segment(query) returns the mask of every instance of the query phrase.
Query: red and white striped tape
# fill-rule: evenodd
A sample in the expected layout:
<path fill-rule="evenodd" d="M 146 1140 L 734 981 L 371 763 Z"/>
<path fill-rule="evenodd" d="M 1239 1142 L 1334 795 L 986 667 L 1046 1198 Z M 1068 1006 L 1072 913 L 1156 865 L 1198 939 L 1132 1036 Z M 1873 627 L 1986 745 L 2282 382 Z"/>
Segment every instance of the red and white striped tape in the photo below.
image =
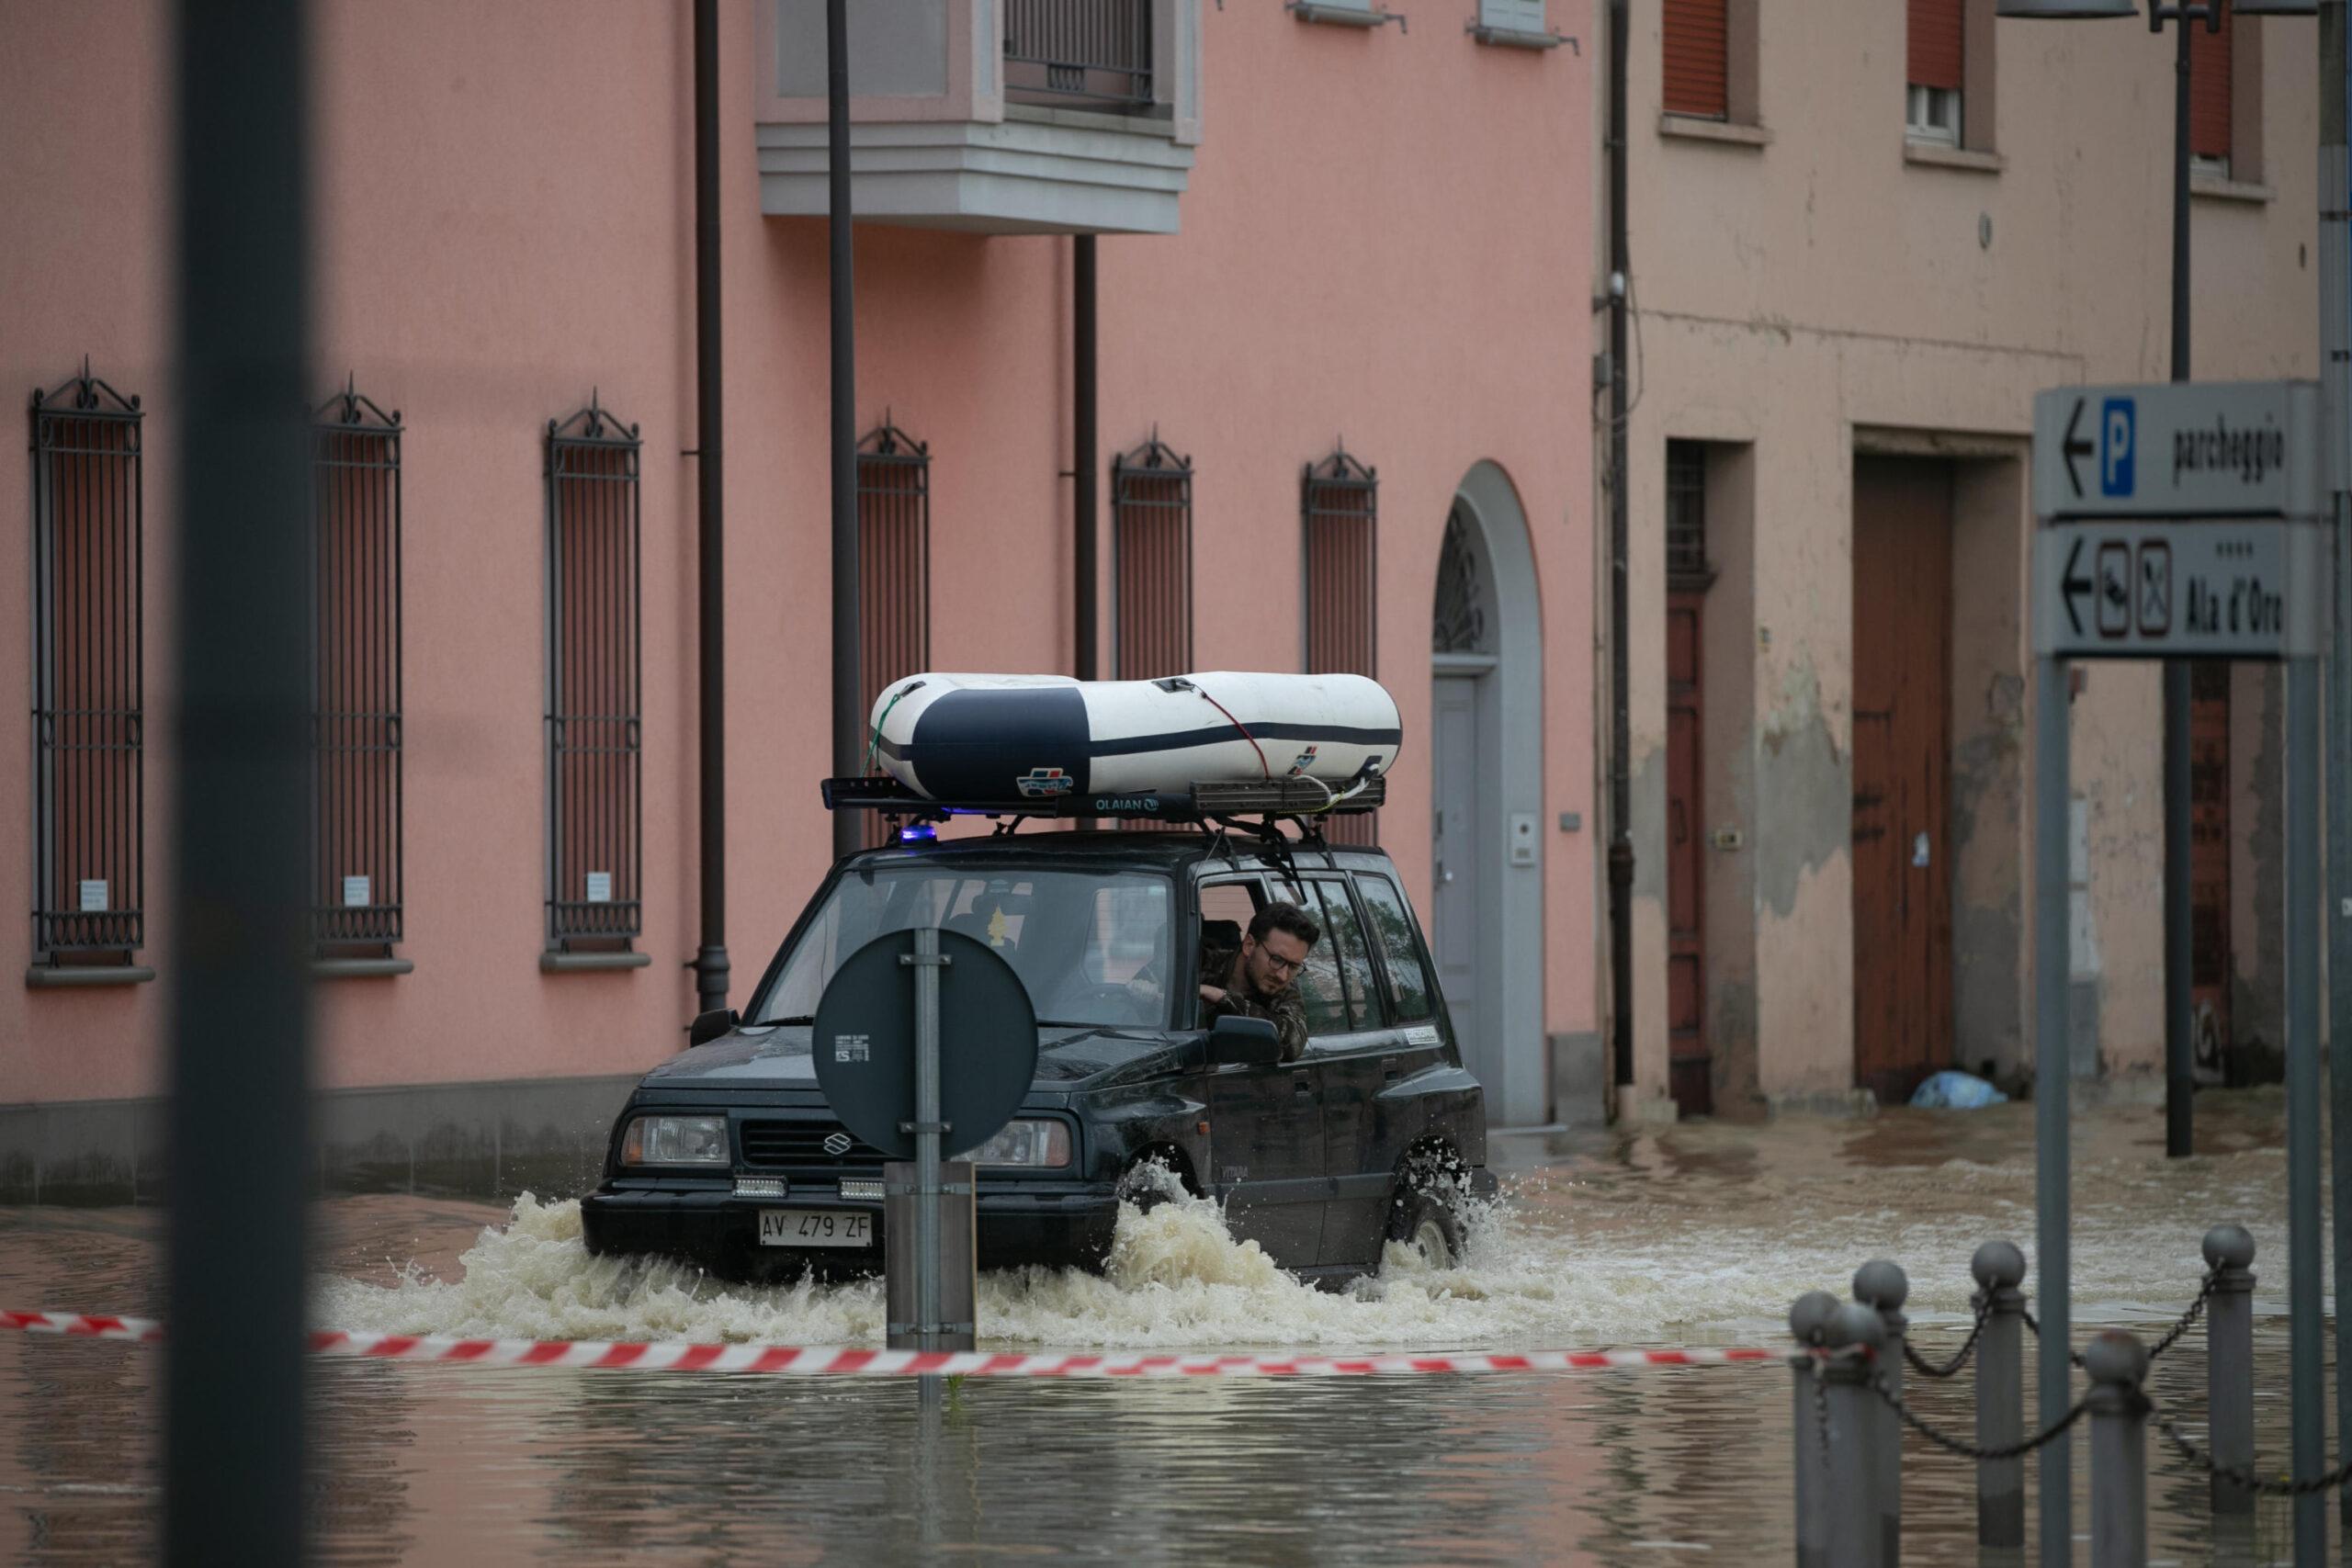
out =
<path fill-rule="evenodd" d="M 311 1350 L 331 1357 L 501 1366 L 551 1366 L 768 1373 L 796 1376 L 891 1376 L 921 1374 L 1001 1378 L 1272 1376 L 1279 1377 L 1554 1371 L 1775 1362 L 1785 1354 L 1752 1347 L 1329 1356 L 1192 1355 L 1131 1352 L 1030 1355 L 987 1352 L 922 1352 L 857 1348 L 467 1338 L 324 1330 L 310 1335 Z M 77 1337 L 153 1342 L 162 1339 L 162 1325 L 150 1319 L 0 1310 L 0 1327 Z"/>

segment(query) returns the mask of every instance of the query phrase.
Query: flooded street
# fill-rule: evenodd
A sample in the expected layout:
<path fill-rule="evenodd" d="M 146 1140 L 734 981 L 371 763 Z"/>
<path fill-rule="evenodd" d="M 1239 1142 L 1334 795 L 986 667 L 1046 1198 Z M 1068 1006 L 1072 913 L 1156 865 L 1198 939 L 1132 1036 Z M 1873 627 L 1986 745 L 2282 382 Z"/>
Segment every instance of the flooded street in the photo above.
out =
<path fill-rule="evenodd" d="M 325 1362 L 314 1367 L 314 1554 L 325 1562 L 696 1562 L 958 1561 L 1785 1562 L 1790 1557 L 1789 1378 L 1781 1366 L 1329 1380 L 964 1382 L 927 1417 L 910 1382 Z M 1987 1110 L 1494 1141 L 1506 1196 L 1474 1229 L 1465 1268 L 1444 1275 L 1402 1269 L 1340 1293 L 1306 1289 L 1227 1236 L 1210 1204 L 1170 1204 L 1128 1220 L 1103 1277 L 1038 1270 L 982 1280 L 982 1348 L 1379 1349 L 1786 1344 L 1783 1314 L 1804 1289 L 1844 1289 L 1857 1264 L 1884 1255 L 1910 1270 L 1916 1337 L 1932 1359 L 1966 1331 L 1969 1253 L 1989 1237 L 2032 1244 L 2031 1106 Z M 320 1325 L 485 1337 L 880 1344 L 880 1285 L 724 1287 L 681 1269 L 589 1258 L 568 1196 L 492 1204 L 378 1195 L 320 1203 Z M 2198 1158 L 2165 1162 L 2160 1109 L 2100 1109 L 2077 1119 L 2075 1318 L 2160 1335 L 2196 1292 L 2203 1229 L 2233 1219 L 2257 1237 L 2258 1452 L 2275 1472 L 2288 1450 L 2283 1104 L 2274 1089 L 2200 1098 Z M 157 1512 L 157 1348 L 12 1334 L 0 1338 L 0 1558 L 34 1564 L 116 1562 L 147 1555 Z M 158 1211 L 0 1210 L 0 1306 L 161 1314 Z M 2267 1503 L 2247 1539 L 2215 1547 L 2204 1518 L 2204 1483 L 2152 1448 L 2149 1487 L 2155 1556 L 2178 1562 L 2273 1562 L 2287 1552 L 2288 1515 Z M 1906 1441 L 1906 1562 L 1975 1562 L 1972 1467 Z M 2158 1361 L 2152 1394 L 2202 1433 L 2202 1330 Z M 1917 1393 L 1928 1419 L 1963 1435 L 1971 1423 L 1966 1378 Z"/>

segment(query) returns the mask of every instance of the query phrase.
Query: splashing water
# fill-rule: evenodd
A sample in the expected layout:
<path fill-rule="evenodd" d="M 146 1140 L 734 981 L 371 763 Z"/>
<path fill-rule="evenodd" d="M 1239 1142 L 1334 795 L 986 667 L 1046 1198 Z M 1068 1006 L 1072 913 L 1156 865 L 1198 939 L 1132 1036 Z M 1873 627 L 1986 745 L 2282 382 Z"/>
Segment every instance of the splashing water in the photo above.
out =
<path fill-rule="evenodd" d="M 1557 1159 L 1506 1179 L 1501 1199 L 1469 1208 L 1460 1266 L 1438 1269 L 1393 1244 L 1377 1276 L 1320 1290 L 1281 1269 L 1254 1241 L 1235 1239 L 1217 1203 L 1173 1190 L 1148 1209 L 1124 1204 L 1102 1272 L 1035 1268 L 982 1275 L 976 1311 L 983 1348 L 1340 1350 L 1779 1341 L 1789 1302 L 1809 1288 L 1844 1289 L 1861 1260 L 1893 1257 L 1910 1271 L 1913 1322 L 1924 1327 L 1966 1322 L 1969 1256 L 1984 1239 L 2032 1240 L 2032 1165 L 2017 1156 L 2030 1108 L 1999 1122 L 2004 1106 L 1955 1124 L 1888 1116 L 1849 1130 L 1688 1128 L 1615 1145 L 1607 1160 Z M 447 1280 L 411 1266 L 388 1286 L 342 1277 L 319 1283 L 313 1320 L 334 1327 L 481 1337 L 880 1345 L 888 1319 L 882 1281 L 733 1285 L 673 1261 L 593 1257 L 584 1249 L 578 1204 L 524 1196 L 503 1224 L 483 1229 Z M 2195 1292 L 2204 1226 L 2224 1218 L 2248 1224 L 2260 1242 L 2258 1311 L 2284 1298 L 2283 1161 L 2275 1145 L 2225 1149 L 2190 1162 L 2163 1162 L 2118 1134 L 2133 1125 L 2101 1118 L 2077 1166 L 2075 1312 L 2081 1322 L 2167 1319 Z"/>

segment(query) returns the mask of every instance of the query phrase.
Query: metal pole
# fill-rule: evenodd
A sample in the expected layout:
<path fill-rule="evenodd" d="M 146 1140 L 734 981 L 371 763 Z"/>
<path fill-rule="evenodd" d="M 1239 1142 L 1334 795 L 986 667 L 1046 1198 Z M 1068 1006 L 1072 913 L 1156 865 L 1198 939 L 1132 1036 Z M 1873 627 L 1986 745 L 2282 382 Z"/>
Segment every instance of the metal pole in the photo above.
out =
<path fill-rule="evenodd" d="M 941 1161 L 939 1021 L 941 957 L 938 930 L 921 926 L 914 931 L 915 978 L 915 1125 L 917 1206 L 917 1303 L 919 1348 L 927 1350 L 942 1348 L 940 1233 Z"/>
<path fill-rule="evenodd" d="M 2334 620 L 2328 681 L 2327 745 L 2330 1108 L 2337 1382 L 2335 1395 L 2340 1450 L 2352 1442 L 2352 1318 L 2343 1305 L 2352 1302 L 2352 496 L 2346 493 L 2352 474 L 2352 154 L 2347 154 L 2346 54 L 2352 45 L 2344 0 L 2320 0 L 2319 254 L 2323 432 L 2335 546 Z M 2346 1538 L 2352 1538 L 2352 1487 L 2338 1489 L 2339 1513 Z"/>
<path fill-rule="evenodd" d="M 173 664 L 177 673 L 170 929 L 176 950 L 169 1016 L 167 1301 L 163 1555 L 172 1564 L 296 1564 L 304 1544 L 303 1346 L 309 1126 L 307 851 L 297 826 L 309 821 L 311 680 L 307 410 L 313 392 L 309 356 L 307 8 L 300 0 L 182 0 L 176 13 L 176 405 L 181 412 Z"/>
<path fill-rule="evenodd" d="M 859 538 L 855 489 L 854 365 L 849 104 L 845 0 L 827 0 L 829 131 L 829 265 L 831 288 L 831 722 L 833 773 L 847 777 L 862 771 L 863 728 L 861 657 Z M 835 856 L 850 854 L 861 847 L 863 824 L 856 812 L 832 812 Z"/>
<path fill-rule="evenodd" d="M 1882 1428 L 1875 1416 L 1885 1408 L 1871 1383 L 1883 1369 L 1883 1329 L 1878 1312 L 1851 1302 L 1836 1309 L 1824 1334 L 1825 1347 L 1834 1352 L 1859 1348 L 1869 1354 L 1831 1355 L 1815 1372 L 1826 1382 L 1830 1435 L 1827 1500 L 1827 1561 L 1837 1568 L 1883 1568 L 1883 1516 L 1876 1492 L 1879 1472 L 1875 1454 Z"/>
<path fill-rule="evenodd" d="M 1629 7 L 1626 0 L 1609 0 L 1609 121 L 1608 166 L 1611 269 L 1608 289 L 1610 348 L 1610 428 L 1608 446 L 1610 508 L 1610 627 L 1611 715 L 1609 768 L 1609 827 L 1608 870 L 1613 1076 L 1621 1087 L 1634 1081 L 1634 1028 L 1632 910 L 1634 856 L 1630 834 L 1629 512 L 1629 450 L 1627 381 L 1627 292 L 1630 276 L 1627 115 Z"/>
<path fill-rule="evenodd" d="M 1097 497 L 1098 493 L 1097 265 L 1095 235 L 1079 234 L 1073 240 L 1074 559 L 1074 676 L 1086 682 L 1097 678 L 1099 649 L 1098 605 L 1099 598 Z"/>
<path fill-rule="evenodd" d="M 1900 1266 L 1883 1258 L 1866 1263 L 1855 1274 L 1851 1287 L 1855 1301 L 1877 1312 L 1882 1321 L 1883 1347 L 1879 1358 L 1880 1377 L 1898 1400 L 1904 1393 L 1905 1370 L 1904 1353 L 1908 1320 L 1900 1309 L 1907 1299 L 1907 1278 Z M 1876 1411 L 1881 1430 L 1874 1443 L 1878 1465 L 1877 1486 L 1882 1525 L 1882 1557 L 1886 1568 L 1896 1568 L 1900 1562 L 1902 1500 L 1901 1449 L 1903 1429 L 1894 1410 L 1881 1403 Z"/>
<path fill-rule="evenodd" d="M 2135 1336 L 2109 1329 L 2094 1337 L 2085 1351 L 2085 1366 L 2092 1383 L 2087 1399 L 2091 1429 L 2091 1568 L 2145 1568 L 2147 1562 L 2145 1430 L 2148 1404 L 2142 1391 L 2148 1364 L 2147 1352 Z"/>
<path fill-rule="evenodd" d="M 2209 1441 L 2215 1466 L 2252 1472 L 2255 1456 L 2254 1382 L 2252 1296 L 2256 1279 L 2250 1268 L 2256 1249 L 2252 1236 L 2239 1225 L 2223 1224 L 2208 1231 L 2202 1245 L 2207 1266 L 2221 1272 L 2207 1303 Z M 2253 1514 L 2256 1502 L 2256 1494 L 2214 1475 L 2210 1480 L 2210 1507 L 2215 1515 Z"/>
<path fill-rule="evenodd" d="M 1793 1376 L 1792 1452 L 1796 1560 L 1799 1568 L 1826 1568 L 1828 1558 L 1826 1509 L 1828 1501 L 1827 1432 L 1822 1419 L 1826 1388 L 1818 1382 L 1818 1359 L 1814 1352 L 1821 1347 L 1827 1324 L 1840 1303 L 1827 1292 L 1812 1291 L 1798 1298 L 1788 1316 L 1792 1334 L 1801 1348 L 1789 1360 Z"/>
<path fill-rule="evenodd" d="M 2019 1288 L 2027 1267 L 2021 1251 L 2011 1243 L 1997 1240 L 1981 1245 L 1972 1260 L 1972 1272 L 1980 1289 L 1973 1303 L 1985 1314 L 1975 1352 L 1976 1444 L 1981 1450 L 2015 1447 L 2023 1438 L 2022 1336 L 2025 1298 Z M 1980 1546 L 2018 1550 L 2024 1545 L 2025 1501 L 2022 1459 L 2014 1458 L 1977 1462 L 1978 1538 Z"/>
<path fill-rule="evenodd" d="M 2293 1474 L 2297 1480 L 2315 1478 L 2324 1471 L 2326 1386 L 2323 1357 L 2323 1252 L 2319 1178 L 2320 1106 L 2319 989 L 2320 808 L 2319 666 L 2315 657 L 2288 660 L 2286 863 L 2288 1018 L 2286 1081 L 2289 1188 L 2289 1253 Z M 2325 1551 L 2324 1499 L 2316 1491 L 2294 1500 L 2295 1561 L 2300 1568 L 2318 1568 Z"/>
<path fill-rule="evenodd" d="M 2037 1135 L 2036 1234 L 2041 1302 L 2038 1384 L 2040 1425 L 2047 1429 L 2071 1407 L 2069 1186 L 2068 886 L 2069 870 L 2070 708 L 2066 661 L 2051 656 L 2036 659 L 2033 890 L 2037 1064 L 2034 1095 Z M 2062 1564 L 2071 1561 L 2071 1438 L 2063 1434 L 2040 1449 L 2040 1548 L 2044 1563 Z"/>
<path fill-rule="evenodd" d="M 2187 660 L 2173 659 L 2162 661 L 2163 890 L 2165 1034 L 2166 1076 L 2165 1141 L 2167 1157 L 2184 1157 L 2193 1153 L 2193 920 L 2191 901 L 2190 739 L 2190 669 Z M 2190 378 L 2189 116 L 2190 112 L 2190 18 L 2185 13 L 2177 17 L 2171 299 L 2171 380 L 2183 383 Z"/>
<path fill-rule="evenodd" d="M 718 0 L 696 0 L 694 23 L 695 123 L 697 438 L 699 551 L 698 595 L 700 921 L 703 934 L 695 960 L 697 1012 L 726 1008 L 730 967 L 725 939 L 725 735 L 723 508 L 723 433 Z"/>

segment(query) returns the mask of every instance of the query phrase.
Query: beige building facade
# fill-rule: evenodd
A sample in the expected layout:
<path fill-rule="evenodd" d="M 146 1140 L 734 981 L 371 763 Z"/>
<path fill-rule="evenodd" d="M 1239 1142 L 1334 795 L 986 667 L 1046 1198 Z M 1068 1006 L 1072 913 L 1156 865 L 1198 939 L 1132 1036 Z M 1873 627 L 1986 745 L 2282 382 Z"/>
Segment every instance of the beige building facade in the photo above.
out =
<path fill-rule="evenodd" d="M 1617 479 L 1629 497 L 1630 827 L 1634 849 L 1633 1066 L 1618 1108 L 1635 1118 L 1896 1099 L 1943 1065 L 2007 1075 L 2031 1066 L 2030 887 L 2029 443 L 2033 394 L 2045 387 L 2168 378 L 2174 39 L 2138 22 L 2066 25 L 1995 17 L 1995 0 L 1957 4 L 1955 87 L 1923 99 L 1906 7 L 1885 0 L 1722 1 L 1629 7 L 1629 450 L 1622 479 L 1610 469 L 1606 402 L 1595 434 L 1601 520 Z M 2204 381 L 2316 374 L 2315 23 L 2240 17 L 2197 57 L 2211 74 L 2199 99 L 2201 144 L 2227 149 L 2192 165 L 2193 372 Z M 2123 1088 L 2161 1085 L 2163 1049 L 2158 671 L 2154 664 L 2078 665 L 2074 706 L 2074 1069 Z M 2218 1070 L 2279 1039 L 2278 684 L 2275 671 L 2246 664 L 2197 673 L 2199 1003 Z M 1609 294 L 1606 214 L 1597 227 L 1596 301 Z M 1603 748 L 1611 697 L 1599 662 Z"/>

